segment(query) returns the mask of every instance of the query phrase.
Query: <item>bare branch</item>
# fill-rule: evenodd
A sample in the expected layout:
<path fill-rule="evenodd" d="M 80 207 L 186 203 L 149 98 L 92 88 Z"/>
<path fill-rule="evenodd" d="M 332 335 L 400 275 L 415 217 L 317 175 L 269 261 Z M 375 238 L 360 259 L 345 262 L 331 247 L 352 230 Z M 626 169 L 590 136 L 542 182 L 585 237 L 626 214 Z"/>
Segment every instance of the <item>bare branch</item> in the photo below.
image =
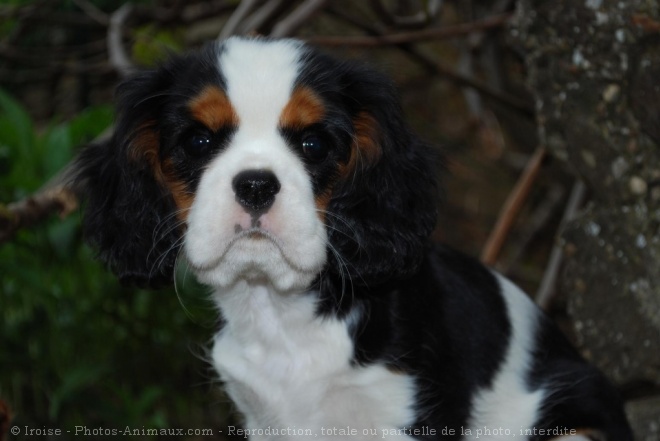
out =
<path fill-rule="evenodd" d="M 114 12 L 110 18 L 110 24 L 108 30 L 108 48 L 110 64 L 120 73 L 120 75 L 126 77 L 137 70 L 126 52 L 122 41 L 123 29 L 124 25 L 133 9 L 132 4 L 126 3 Z"/>
<path fill-rule="evenodd" d="M 390 34 L 386 34 L 379 36 L 331 37 L 313 37 L 308 40 L 316 45 L 331 46 L 352 46 L 363 47 L 386 46 L 396 44 L 462 37 L 473 33 L 500 28 L 506 25 L 513 15 L 509 13 L 490 16 L 486 18 L 467 23 L 423 30 Z"/>
<path fill-rule="evenodd" d="M 257 30 L 276 15 L 277 15 L 281 8 L 286 2 L 283 0 L 270 0 L 245 20 L 240 29 L 240 34 L 248 34 Z"/>
<path fill-rule="evenodd" d="M 308 20 L 325 6 L 328 0 L 307 0 L 295 9 L 290 15 L 279 22 L 273 29 L 271 36 L 276 38 L 280 38 L 292 35 Z"/>
<path fill-rule="evenodd" d="M 108 26 L 110 21 L 108 15 L 93 4 L 86 0 L 72 0 L 85 14 L 98 23 L 103 26 Z"/>
<path fill-rule="evenodd" d="M 547 310 L 550 308 L 556 292 L 556 282 L 563 258 L 563 250 L 559 243 L 555 243 L 551 252 L 545 272 L 536 295 L 536 302 L 542 309 Z M 586 191 L 586 185 L 581 181 L 577 181 L 574 185 L 560 225 L 560 231 L 570 221 L 575 218 L 577 212 L 584 202 Z"/>
<path fill-rule="evenodd" d="M 54 214 L 63 219 L 77 209 L 83 189 L 84 182 L 75 182 L 74 177 L 78 171 L 76 167 L 76 161 L 72 160 L 36 192 L 25 199 L 5 205 L 0 204 L 0 244 L 4 243 L 11 239 L 18 230 L 36 225 L 44 221 Z M 114 128 L 109 127 L 92 141 L 96 143 L 106 142 L 112 135 Z"/>
<path fill-rule="evenodd" d="M 244 19 L 260 4 L 261 0 L 242 0 L 241 2 L 234 12 L 230 17 L 223 27 L 218 37 L 219 41 L 225 39 L 236 33 Z"/>
<path fill-rule="evenodd" d="M 537 177 L 547 150 L 543 147 L 538 147 L 521 176 L 508 197 L 499 215 L 498 220 L 485 245 L 482 251 L 481 260 L 487 265 L 491 266 L 495 264 L 508 234 L 512 226 L 527 198 L 534 182 Z"/>
<path fill-rule="evenodd" d="M 9 18 L 14 18 L 26 24 L 37 22 L 46 25 L 61 25 L 83 27 L 103 27 L 100 23 L 88 16 L 77 13 L 53 11 L 46 7 L 47 0 L 33 5 L 19 8 L 11 7 L 4 9 L 0 9 L 0 19 Z"/>
<path fill-rule="evenodd" d="M 28 227 L 42 221 L 56 213 L 62 218 L 66 217 L 78 207 L 78 200 L 75 194 L 71 189 L 64 186 L 59 186 L 34 195 L 23 200 L 9 205 L 5 207 L 0 206 L 0 244 L 8 241 L 15 233 L 18 229 Z"/>
<path fill-rule="evenodd" d="M 437 17 L 440 13 L 442 9 L 444 2 L 444 0 L 428 0 L 427 5 L 427 13 L 433 18 Z"/>
<path fill-rule="evenodd" d="M 430 62 L 429 66 L 433 68 L 436 74 L 444 76 L 451 80 L 457 85 L 470 87 L 480 92 L 481 94 L 498 101 L 526 115 L 534 115 L 534 110 L 531 104 L 514 96 L 508 95 L 478 81 L 473 78 L 464 76 L 458 73 L 452 68 L 438 62 Z"/>
<path fill-rule="evenodd" d="M 406 28 L 420 28 L 428 25 L 438 14 L 442 7 L 442 0 L 429 0 L 426 4 L 426 8 L 410 16 L 399 16 L 389 11 L 382 2 L 382 0 L 370 0 L 370 4 L 372 9 L 376 14 L 386 25 L 395 27 Z"/>
<path fill-rule="evenodd" d="M 32 47 L 27 52 L 24 48 L 5 44 L 0 44 L 0 55 L 6 59 L 41 66 L 42 66 L 46 60 L 49 64 L 70 61 L 72 54 L 80 57 L 104 54 L 106 47 L 106 39 L 100 39 L 95 41 L 90 41 L 76 46 L 56 47 Z"/>
<path fill-rule="evenodd" d="M 463 87 L 462 91 L 470 114 L 479 120 L 482 120 L 484 116 L 484 108 L 481 96 L 475 89 L 468 87 Z M 464 77 L 471 78 L 474 76 L 474 65 L 473 54 L 469 44 L 462 40 L 459 62 L 458 63 L 458 73 Z"/>
<path fill-rule="evenodd" d="M 548 224 L 553 217 L 555 213 L 561 206 L 565 190 L 562 185 L 555 183 L 548 190 L 544 196 L 543 200 L 530 216 L 518 234 L 518 238 L 515 245 L 515 249 L 510 253 L 508 258 L 504 265 L 500 262 L 498 266 L 503 273 L 507 273 L 514 265 L 518 263 L 523 254 L 537 234 Z"/>
<path fill-rule="evenodd" d="M 387 9 L 380 0 L 370 0 L 369 3 L 374 13 L 382 20 L 385 25 L 390 26 L 394 26 L 394 19 Z"/>
<path fill-rule="evenodd" d="M 533 115 L 534 111 L 533 106 L 528 102 L 502 92 L 480 82 L 475 79 L 456 72 L 454 68 L 432 59 L 425 54 L 416 49 L 412 44 L 405 42 L 392 44 L 408 54 L 414 60 L 420 64 L 430 74 L 443 76 L 453 82 L 458 86 L 467 86 L 477 91 L 483 95 L 526 115 Z M 360 22 L 353 17 L 345 13 L 340 9 L 332 7 L 332 2 L 328 8 L 328 12 L 374 36 L 375 39 L 385 38 L 385 36 L 380 35 L 380 31 L 371 25 Z M 306 39 L 309 43 L 316 44 L 322 44 L 327 41 L 327 37 L 313 37 Z M 344 39 L 344 37 L 335 37 L 333 38 Z M 357 37 L 360 38 L 371 38 L 369 37 Z"/>
<path fill-rule="evenodd" d="M 217 1 L 209 1 L 197 4 L 190 5 L 184 8 L 181 14 L 178 18 L 184 23 L 192 23 L 202 19 L 211 17 L 228 12 L 235 8 L 224 0 L 219 0 Z"/>
<path fill-rule="evenodd" d="M 98 76 L 110 76 L 114 77 L 116 74 L 116 69 L 105 62 L 90 64 L 65 64 L 43 68 L 38 68 L 22 71 L 18 77 L 15 72 L 7 69 L 0 68 L 0 81 L 9 84 L 27 84 L 37 81 L 44 81 L 50 78 L 54 75 L 62 73 L 81 74 L 88 74 Z"/>

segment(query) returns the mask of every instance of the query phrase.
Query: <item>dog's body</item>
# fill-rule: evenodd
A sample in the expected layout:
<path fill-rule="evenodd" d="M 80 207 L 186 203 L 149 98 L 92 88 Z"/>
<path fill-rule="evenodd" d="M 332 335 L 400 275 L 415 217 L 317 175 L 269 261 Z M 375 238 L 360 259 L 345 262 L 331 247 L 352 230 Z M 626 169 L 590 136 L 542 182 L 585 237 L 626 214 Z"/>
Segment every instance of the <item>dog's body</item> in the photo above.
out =
<path fill-rule="evenodd" d="M 632 440 L 617 394 L 600 374 L 582 360 L 555 328 L 513 284 L 469 258 L 428 242 L 436 218 L 435 157 L 406 127 L 391 83 L 369 69 L 329 58 L 296 41 L 234 38 L 130 80 L 119 88 L 119 120 L 111 143 L 89 147 L 78 162 L 89 191 L 85 233 L 104 259 L 125 280 L 151 285 L 170 282 L 180 249 L 199 279 L 211 287 L 223 321 L 211 356 L 253 439 L 370 439 L 384 436 L 402 439 L 550 439 L 580 433 L 571 439 Z"/>

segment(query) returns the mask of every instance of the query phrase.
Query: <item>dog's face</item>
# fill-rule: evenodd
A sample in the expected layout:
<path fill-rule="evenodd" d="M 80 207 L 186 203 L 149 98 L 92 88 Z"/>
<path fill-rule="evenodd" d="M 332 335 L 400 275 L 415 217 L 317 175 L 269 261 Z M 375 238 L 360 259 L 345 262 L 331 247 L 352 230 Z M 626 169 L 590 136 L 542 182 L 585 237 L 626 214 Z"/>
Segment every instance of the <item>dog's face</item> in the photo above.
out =
<path fill-rule="evenodd" d="M 122 84 L 118 90 L 118 121 L 111 142 L 92 146 L 83 152 L 78 163 L 89 196 L 85 224 L 86 236 L 99 248 L 101 256 L 124 280 L 150 285 L 171 281 L 177 256 L 183 248 L 188 262 L 202 282 L 221 288 L 241 279 L 252 279 L 271 284 L 280 291 L 307 289 L 326 275 L 353 284 L 376 284 L 411 273 L 417 265 L 435 221 L 435 187 L 431 157 L 404 124 L 397 98 L 390 83 L 377 73 L 355 64 L 339 62 L 296 41 L 234 38 L 185 57 L 176 58 L 158 70 L 144 73 Z"/>

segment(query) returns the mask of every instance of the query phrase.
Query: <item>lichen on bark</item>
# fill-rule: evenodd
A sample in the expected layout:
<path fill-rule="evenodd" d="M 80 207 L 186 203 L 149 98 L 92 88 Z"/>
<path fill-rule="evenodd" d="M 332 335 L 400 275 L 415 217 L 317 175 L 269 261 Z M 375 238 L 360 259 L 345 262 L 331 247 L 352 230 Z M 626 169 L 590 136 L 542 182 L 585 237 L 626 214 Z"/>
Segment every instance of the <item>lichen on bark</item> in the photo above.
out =
<path fill-rule="evenodd" d="M 526 62 L 529 86 L 534 96 L 540 140 L 554 156 L 561 159 L 590 189 L 590 204 L 563 231 L 562 238 L 566 251 L 565 271 L 559 286 L 568 294 L 569 308 L 583 352 L 619 385 L 648 384 L 650 391 L 660 387 L 660 6 L 657 1 L 635 0 L 520 0 L 511 32 Z M 644 422 L 636 426 L 639 440 L 646 438 Z"/>

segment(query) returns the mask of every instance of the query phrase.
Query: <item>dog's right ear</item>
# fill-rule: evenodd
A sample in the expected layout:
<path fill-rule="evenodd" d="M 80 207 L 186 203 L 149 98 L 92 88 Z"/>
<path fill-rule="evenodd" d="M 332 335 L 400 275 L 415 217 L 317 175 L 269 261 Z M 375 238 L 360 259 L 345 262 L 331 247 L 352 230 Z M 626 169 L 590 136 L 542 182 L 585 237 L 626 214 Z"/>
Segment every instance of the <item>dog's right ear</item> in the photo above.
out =
<path fill-rule="evenodd" d="M 85 238 L 98 252 L 99 257 L 116 273 L 122 282 L 145 287 L 155 287 L 173 282 L 174 269 L 179 248 L 182 227 L 162 159 L 158 121 L 161 116 L 172 78 L 165 69 L 142 73 L 122 83 L 117 90 L 117 115 L 113 134 L 110 140 L 87 146 L 80 154 L 76 161 L 76 188 L 80 189 L 86 204 L 83 228 Z"/>

